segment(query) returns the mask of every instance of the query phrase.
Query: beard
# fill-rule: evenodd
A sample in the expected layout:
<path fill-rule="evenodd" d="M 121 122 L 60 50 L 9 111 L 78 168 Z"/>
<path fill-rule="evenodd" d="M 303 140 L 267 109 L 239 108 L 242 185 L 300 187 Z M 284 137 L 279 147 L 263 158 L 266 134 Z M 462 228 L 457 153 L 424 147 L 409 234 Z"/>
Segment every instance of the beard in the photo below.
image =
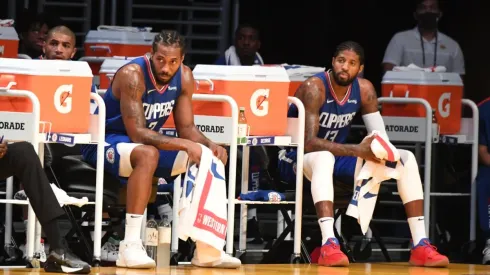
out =
<path fill-rule="evenodd" d="M 332 70 L 332 75 L 336 83 L 341 86 L 349 86 L 354 80 L 357 76 L 351 77 L 350 76 L 348 73 L 340 71 L 341 72 L 336 72 Z M 340 75 L 343 73 L 347 74 L 347 78 L 345 79 L 340 78 Z"/>

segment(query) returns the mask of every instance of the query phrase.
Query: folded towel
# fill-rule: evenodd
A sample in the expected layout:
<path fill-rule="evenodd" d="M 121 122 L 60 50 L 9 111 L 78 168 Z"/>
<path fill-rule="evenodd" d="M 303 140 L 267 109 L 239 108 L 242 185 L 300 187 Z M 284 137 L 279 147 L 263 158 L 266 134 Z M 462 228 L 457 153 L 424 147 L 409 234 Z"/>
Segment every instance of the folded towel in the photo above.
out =
<path fill-rule="evenodd" d="M 365 161 L 356 179 L 356 184 L 353 196 L 347 210 L 346 214 L 357 219 L 362 231 L 364 235 L 368 231 L 369 226 L 375 206 L 381 182 L 390 179 L 399 179 L 402 173 L 403 165 L 398 150 L 389 142 L 388 138 L 380 135 L 378 131 L 373 131 L 366 138 L 376 135 L 371 144 L 371 149 L 374 155 L 384 161 L 380 164 L 369 161 Z"/>
<path fill-rule="evenodd" d="M 302 65 L 296 65 L 282 64 L 282 65 L 286 70 L 289 76 L 296 76 L 311 75 L 325 71 L 325 67 L 318 67 Z"/>
<path fill-rule="evenodd" d="M 284 201 L 285 199 L 285 195 L 281 193 L 271 190 L 259 190 L 255 191 L 251 191 L 247 193 L 243 193 L 239 196 L 238 200 L 251 201 L 262 201 L 277 202 Z"/>

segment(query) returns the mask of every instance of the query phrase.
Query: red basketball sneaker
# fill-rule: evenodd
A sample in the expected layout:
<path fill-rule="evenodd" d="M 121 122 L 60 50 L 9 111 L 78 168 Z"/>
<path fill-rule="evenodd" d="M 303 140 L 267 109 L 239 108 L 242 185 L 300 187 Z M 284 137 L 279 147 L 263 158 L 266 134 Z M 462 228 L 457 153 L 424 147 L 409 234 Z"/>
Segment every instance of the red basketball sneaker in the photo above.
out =
<path fill-rule="evenodd" d="M 349 262 L 348 258 L 340 249 L 339 241 L 335 238 L 329 238 L 325 244 L 321 248 L 321 252 L 320 256 L 318 260 L 318 264 L 324 266 L 337 267 L 344 266 L 348 266 Z"/>
<path fill-rule="evenodd" d="M 446 267 L 449 265 L 449 261 L 447 257 L 437 252 L 437 248 L 431 244 L 429 238 L 424 238 L 414 247 L 412 242 L 411 256 L 409 262 L 410 264 L 415 266 L 434 267 Z"/>

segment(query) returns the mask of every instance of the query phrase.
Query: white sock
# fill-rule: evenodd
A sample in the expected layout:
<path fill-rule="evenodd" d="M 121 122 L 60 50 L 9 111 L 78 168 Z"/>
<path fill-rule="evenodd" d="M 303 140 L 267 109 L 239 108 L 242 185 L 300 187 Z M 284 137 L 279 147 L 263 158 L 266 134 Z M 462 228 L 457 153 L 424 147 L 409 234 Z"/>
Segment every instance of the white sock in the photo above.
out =
<path fill-rule="evenodd" d="M 143 217 L 143 215 L 126 213 L 126 217 L 125 234 L 124 241 L 137 241 L 141 240 L 141 236 L 140 236 Z"/>
<path fill-rule="evenodd" d="M 413 244 L 416 245 L 420 242 L 421 239 L 426 238 L 427 238 L 425 230 L 425 227 L 424 216 L 421 216 L 417 217 L 412 217 L 407 219 L 410 229 L 413 241 Z"/>
<path fill-rule="evenodd" d="M 329 238 L 335 238 L 334 229 L 333 231 L 334 222 L 334 218 L 332 217 L 323 217 L 318 220 L 319 225 L 321 230 L 322 238 L 322 245 L 326 243 Z"/>

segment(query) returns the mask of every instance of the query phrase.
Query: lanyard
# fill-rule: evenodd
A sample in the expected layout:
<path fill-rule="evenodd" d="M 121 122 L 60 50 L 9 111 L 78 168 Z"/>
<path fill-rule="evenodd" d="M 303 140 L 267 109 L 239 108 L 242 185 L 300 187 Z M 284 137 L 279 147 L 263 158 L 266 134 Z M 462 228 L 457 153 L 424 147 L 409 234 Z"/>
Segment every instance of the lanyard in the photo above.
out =
<path fill-rule="evenodd" d="M 437 56 L 438 40 L 438 32 L 436 31 L 435 37 L 434 54 L 433 67 L 436 67 Z M 419 32 L 420 34 L 420 38 L 422 51 L 423 59 L 423 65 L 425 68 L 426 63 L 425 59 L 425 55 L 424 40 L 421 32 Z"/>

